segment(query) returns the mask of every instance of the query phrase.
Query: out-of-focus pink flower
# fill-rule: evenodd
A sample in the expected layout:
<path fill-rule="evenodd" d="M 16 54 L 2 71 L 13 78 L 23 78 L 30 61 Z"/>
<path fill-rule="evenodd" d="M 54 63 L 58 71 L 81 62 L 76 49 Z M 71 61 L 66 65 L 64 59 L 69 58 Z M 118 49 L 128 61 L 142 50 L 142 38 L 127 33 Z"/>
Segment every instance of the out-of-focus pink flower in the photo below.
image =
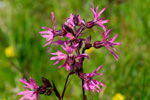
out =
<path fill-rule="evenodd" d="M 56 34 L 55 33 L 55 26 L 56 28 L 55 23 L 55 17 L 53 11 L 52 13 L 52 17 L 53 25 L 53 29 L 48 28 L 44 27 L 41 28 L 46 29 L 46 31 L 42 31 L 38 33 L 40 33 L 42 37 L 46 38 L 45 45 L 44 46 L 50 45 L 49 46 L 47 50 L 49 49 L 53 41 Z"/>
<path fill-rule="evenodd" d="M 39 87 L 36 85 L 35 81 L 30 77 L 30 83 L 26 79 L 21 79 L 19 81 L 25 84 L 25 86 L 23 86 L 25 90 L 25 91 L 21 92 L 18 93 L 17 95 L 25 95 L 21 98 L 19 100 L 25 100 L 26 98 L 27 100 L 37 100 L 37 97 L 38 97 L 38 92 L 37 92 L 37 88 Z M 29 88 L 27 89 L 27 88 Z M 28 90 L 29 89 L 29 90 Z"/>
<path fill-rule="evenodd" d="M 83 86 L 86 91 L 90 90 L 91 91 L 95 94 L 95 91 L 99 93 L 101 93 L 99 92 L 103 90 L 99 87 L 100 84 L 103 88 L 104 87 L 103 83 L 100 82 L 92 78 L 97 75 L 103 75 L 100 73 L 101 74 L 97 74 L 97 72 L 102 66 L 103 65 L 99 66 L 96 70 L 97 71 L 93 71 L 93 72 L 89 74 L 90 73 L 84 74 L 84 73 L 80 75 L 81 78 L 85 80 L 85 82 Z"/>
<path fill-rule="evenodd" d="M 94 22 L 94 24 L 98 25 L 103 28 L 104 31 L 108 30 L 107 29 L 105 25 L 102 24 L 107 23 L 108 23 L 108 20 L 104 20 L 104 18 L 101 18 L 101 15 L 106 8 L 107 7 L 103 8 L 99 13 L 98 10 L 99 6 L 98 5 L 95 9 L 94 6 L 94 4 L 92 4 L 93 6 L 94 7 L 90 9 L 93 11 L 94 19 L 92 22 Z"/>
<path fill-rule="evenodd" d="M 114 43 L 114 40 L 117 38 L 118 34 L 117 34 L 112 38 L 108 40 L 109 36 L 109 35 L 113 29 L 111 29 L 107 31 L 102 33 L 101 30 L 100 33 L 102 34 L 103 38 L 103 40 L 99 42 L 102 42 L 100 44 L 101 46 L 105 46 L 113 55 L 118 62 L 118 58 L 119 56 L 113 52 L 116 51 L 116 49 L 112 46 L 115 45 L 120 45 L 123 43 Z M 110 48 L 110 47 L 113 49 L 112 51 Z M 115 51 L 113 51 L 113 50 L 114 50 Z"/>

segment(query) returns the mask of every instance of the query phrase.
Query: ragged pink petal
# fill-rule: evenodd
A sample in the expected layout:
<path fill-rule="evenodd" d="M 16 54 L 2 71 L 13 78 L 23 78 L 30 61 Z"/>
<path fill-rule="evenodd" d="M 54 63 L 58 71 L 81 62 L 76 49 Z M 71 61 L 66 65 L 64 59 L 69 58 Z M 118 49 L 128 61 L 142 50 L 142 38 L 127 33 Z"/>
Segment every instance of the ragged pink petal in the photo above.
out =
<path fill-rule="evenodd" d="M 30 83 L 25 79 L 20 79 L 20 83 L 21 82 L 25 84 L 24 89 L 25 87 L 25 91 L 21 92 L 20 92 L 16 95 L 23 95 L 23 97 L 18 100 L 26 100 L 24 99 L 30 100 L 28 99 L 33 100 L 37 100 L 38 94 L 37 89 L 38 87 L 33 79 L 30 77 Z M 28 91 L 28 89 L 29 89 L 29 90 Z"/>

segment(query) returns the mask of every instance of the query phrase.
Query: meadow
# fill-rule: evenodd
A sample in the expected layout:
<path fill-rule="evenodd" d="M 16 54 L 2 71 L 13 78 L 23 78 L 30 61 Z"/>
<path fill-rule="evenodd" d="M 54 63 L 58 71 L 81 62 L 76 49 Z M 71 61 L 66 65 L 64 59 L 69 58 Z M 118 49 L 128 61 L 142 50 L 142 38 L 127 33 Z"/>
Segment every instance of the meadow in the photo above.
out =
<path fill-rule="evenodd" d="M 88 100 L 112 100 L 112 97 L 117 93 L 121 93 L 125 98 L 125 100 L 150 100 L 150 76 L 147 74 L 150 73 L 150 48 L 149 50 L 150 42 L 150 0 L 2 0 L 0 3 L 0 83 L 0 100 L 17 100 L 23 96 L 17 96 L 17 93 L 24 90 L 23 85 L 19 80 L 19 79 L 23 78 L 24 74 L 28 77 L 32 77 L 36 81 L 37 85 L 42 85 L 41 77 L 44 77 L 50 80 L 53 80 L 59 91 L 62 91 L 65 81 L 68 72 L 63 68 L 56 68 L 60 65 L 53 65 L 54 61 L 49 61 L 50 57 L 52 57 L 51 52 L 55 52 L 59 46 L 52 45 L 49 51 L 46 51 L 47 47 L 44 46 L 45 39 L 40 36 L 39 32 L 42 31 L 41 26 L 44 26 L 52 28 L 51 12 L 55 12 L 56 24 L 56 29 L 60 29 L 62 24 L 65 22 L 67 17 L 69 17 L 70 13 L 76 14 L 80 14 L 81 18 L 85 18 L 87 20 L 93 20 L 93 14 L 90 8 L 92 8 L 92 1 L 96 6 L 100 4 L 99 11 L 104 7 L 108 8 L 103 12 L 102 17 L 109 19 L 109 23 L 107 25 L 109 29 L 114 28 L 111 34 L 113 37 L 116 33 L 120 33 L 115 41 L 116 42 L 120 42 L 123 44 L 115 47 L 119 56 L 119 61 L 116 61 L 112 54 L 105 48 L 98 49 L 94 49 L 88 52 L 90 58 L 90 62 L 86 59 L 84 63 L 84 71 L 91 74 L 91 70 L 95 70 L 97 66 L 104 64 L 103 65 L 99 72 L 104 74 L 101 76 L 94 77 L 105 85 L 102 92 L 96 95 L 95 95 L 90 91 L 86 91 L 86 95 L 88 96 Z M 81 82 L 79 78 L 74 75 L 71 77 L 71 81 L 65 93 L 64 100 L 82 100 Z M 98 35 L 99 31 L 98 26 L 88 30 L 87 33 L 92 33 L 92 37 L 94 40 L 98 40 L 103 37 L 100 36 L 102 35 Z M 14 49 L 14 57 L 7 57 L 5 53 L 7 47 L 12 46 Z M 49 99 L 53 100 L 57 100 L 53 92 L 52 95 L 48 96 L 40 95 L 41 100 L 45 100 Z"/>

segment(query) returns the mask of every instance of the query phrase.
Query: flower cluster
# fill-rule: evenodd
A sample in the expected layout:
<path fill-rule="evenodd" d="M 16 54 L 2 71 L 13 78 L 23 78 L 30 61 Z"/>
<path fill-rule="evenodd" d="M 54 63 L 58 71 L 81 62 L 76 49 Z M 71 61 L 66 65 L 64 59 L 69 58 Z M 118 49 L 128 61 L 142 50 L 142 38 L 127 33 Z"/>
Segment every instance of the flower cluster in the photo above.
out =
<path fill-rule="evenodd" d="M 42 27 L 45 31 L 38 32 L 40 33 L 42 37 L 46 39 L 45 44 L 44 46 L 48 46 L 48 50 L 49 50 L 52 44 L 59 45 L 63 49 L 58 50 L 54 53 L 50 53 L 53 55 L 50 59 L 56 61 L 54 64 L 55 65 L 59 63 L 63 60 L 64 62 L 61 66 L 57 67 L 60 68 L 64 67 L 70 73 L 67 75 L 71 75 L 75 73 L 81 79 L 83 83 L 83 88 L 87 91 L 89 90 L 95 93 L 95 91 L 99 93 L 103 90 L 99 86 L 100 84 L 103 88 L 104 87 L 103 83 L 100 82 L 92 78 L 97 75 L 103 75 L 101 74 L 97 74 L 97 72 L 102 66 L 102 65 L 97 68 L 96 70 L 91 73 L 84 73 L 83 68 L 83 63 L 85 58 L 89 59 L 89 56 L 85 53 L 85 49 L 86 51 L 92 47 L 97 49 L 102 47 L 106 47 L 113 55 L 118 62 L 118 55 L 113 51 L 117 50 L 112 46 L 116 45 L 120 45 L 122 43 L 115 43 L 114 41 L 118 35 L 117 33 L 113 38 L 109 39 L 108 40 L 110 32 L 111 34 L 112 29 L 107 29 L 106 25 L 103 25 L 109 21 L 104 19 L 106 18 L 102 18 L 101 15 L 104 11 L 107 8 L 104 8 L 100 11 L 98 12 L 99 5 L 95 8 L 93 3 L 93 8 L 91 8 L 94 17 L 93 20 L 87 21 L 87 22 L 80 17 L 80 15 L 72 14 L 67 18 L 65 23 L 62 25 L 60 30 L 56 30 L 55 22 L 55 16 L 53 12 L 52 13 L 52 18 L 53 26 L 52 28 Z M 36 98 L 39 96 L 36 94 L 42 94 L 46 93 L 47 95 L 51 94 L 52 91 L 54 91 L 57 97 L 62 100 L 66 87 L 65 85 L 64 90 L 62 96 L 60 96 L 60 95 L 55 87 L 54 83 L 52 88 L 49 81 L 47 79 L 46 81 L 49 85 L 48 87 L 45 85 L 38 88 L 37 87 L 33 80 L 30 84 L 31 86 L 30 88 L 36 90 L 34 91 L 30 91 L 30 93 L 20 92 L 19 95 L 24 95 L 21 100 L 24 99 L 31 99 Z M 104 39 L 100 41 L 96 41 L 93 43 L 91 43 L 91 36 L 90 34 L 87 38 L 83 38 L 83 34 L 87 34 L 84 31 L 95 26 L 100 26 L 103 31 L 104 32 L 99 31 L 103 38 Z M 27 85 L 29 85 L 25 79 L 24 81 L 20 81 L 22 82 Z M 62 39 L 54 41 L 57 36 L 61 38 Z M 25 87 L 26 92 L 28 92 L 28 91 Z M 65 39 L 63 41 L 62 38 L 64 38 Z M 112 49 L 109 48 L 111 47 Z"/>
<path fill-rule="evenodd" d="M 28 99 L 33 100 L 37 100 L 38 94 L 37 87 L 38 89 L 38 87 L 33 79 L 30 77 L 30 83 L 25 79 L 20 79 L 20 82 L 24 83 L 26 86 L 24 86 L 25 91 L 24 92 L 20 92 L 16 95 L 25 95 L 20 99 L 18 100 L 26 100 L 24 99 L 30 100 Z M 28 89 L 29 89 L 29 90 L 28 91 Z"/>
<path fill-rule="evenodd" d="M 104 87 L 103 83 L 96 81 L 98 80 L 92 79 L 92 78 L 97 75 L 101 75 L 103 74 L 99 74 L 95 73 L 102 67 L 102 65 L 100 66 L 95 70 L 97 71 L 93 71 L 93 72 L 89 74 L 88 72 L 87 74 L 81 73 L 80 76 L 82 78 L 86 81 L 85 82 L 83 86 L 85 89 L 86 90 L 91 90 L 92 92 L 96 92 L 95 91 L 99 93 L 101 93 L 99 92 L 103 90 L 98 86 L 100 85 Z"/>

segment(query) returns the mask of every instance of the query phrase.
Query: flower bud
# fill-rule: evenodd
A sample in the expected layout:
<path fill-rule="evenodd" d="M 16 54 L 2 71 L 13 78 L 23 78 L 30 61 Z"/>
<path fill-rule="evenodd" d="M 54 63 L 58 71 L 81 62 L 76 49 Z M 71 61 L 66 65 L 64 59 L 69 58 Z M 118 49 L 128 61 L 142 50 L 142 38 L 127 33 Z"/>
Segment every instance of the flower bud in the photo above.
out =
<path fill-rule="evenodd" d="M 98 48 L 100 48 L 104 46 L 104 42 L 102 41 L 95 41 L 93 47 Z"/>
<path fill-rule="evenodd" d="M 90 21 L 86 23 L 86 27 L 88 28 L 92 28 L 95 24 L 95 22 L 91 21 Z"/>
<path fill-rule="evenodd" d="M 48 96 L 50 96 L 53 90 L 54 89 L 48 89 L 47 93 L 45 94 Z"/>
<path fill-rule="evenodd" d="M 77 62 L 75 65 L 76 68 L 75 71 L 78 76 L 80 72 L 83 72 L 83 68 L 82 67 L 81 62 Z"/>
<path fill-rule="evenodd" d="M 52 87 L 52 86 L 49 80 L 43 77 L 42 76 L 42 81 L 44 84 L 46 88 L 51 87 Z"/>
<path fill-rule="evenodd" d="M 81 22 L 80 30 L 81 32 L 86 29 L 86 28 L 85 24 L 82 24 Z"/>
<path fill-rule="evenodd" d="M 57 34 L 55 35 L 62 36 L 66 35 L 66 33 L 67 33 L 64 29 L 60 29 L 62 30 L 59 30 L 55 32 Z"/>
<path fill-rule="evenodd" d="M 75 25 L 78 25 L 78 17 L 75 15 L 74 14 L 73 20 Z"/>
<path fill-rule="evenodd" d="M 85 41 L 85 49 L 88 49 L 93 45 L 89 42 L 91 42 L 91 35 L 89 35 Z"/>
<path fill-rule="evenodd" d="M 86 38 L 85 43 L 87 44 L 91 42 L 91 35 L 90 35 Z"/>
<path fill-rule="evenodd" d="M 85 49 L 88 49 L 93 46 L 92 45 L 90 42 L 89 44 L 85 44 Z"/>
<path fill-rule="evenodd" d="M 72 29 L 68 26 L 64 24 L 64 27 L 66 31 L 72 33 L 75 37 L 75 35 Z"/>
<path fill-rule="evenodd" d="M 82 40 L 79 40 L 79 47 L 78 45 L 79 49 L 82 47 Z"/>
<path fill-rule="evenodd" d="M 75 61 L 75 57 L 73 56 L 69 57 L 68 56 L 67 61 L 68 65 L 70 66 L 74 65 Z"/>
<path fill-rule="evenodd" d="M 39 94 L 44 94 L 46 91 L 46 87 L 44 86 L 40 86 L 37 90 Z"/>

